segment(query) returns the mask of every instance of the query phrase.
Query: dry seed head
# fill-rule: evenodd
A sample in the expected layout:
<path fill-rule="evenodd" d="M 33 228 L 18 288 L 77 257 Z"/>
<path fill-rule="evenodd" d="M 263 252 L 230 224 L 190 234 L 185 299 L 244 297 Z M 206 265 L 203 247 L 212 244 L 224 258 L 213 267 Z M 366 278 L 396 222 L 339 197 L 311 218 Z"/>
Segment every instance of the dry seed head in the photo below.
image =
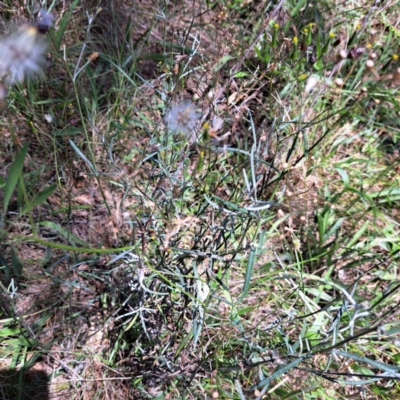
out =
<path fill-rule="evenodd" d="M 44 53 L 47 48 L 47 44 L 41 36 L 40 33 L 46 33 L 52 25 L 53 17 L 44 10 L 41 10 L 39 19 L 32 24 L 26 24 L 22 26 L 14 33 L 0 41 L 0 75 L 3 79 L 3 83 L 7 85 L 22 81 L 26 78 L 40 73 L 45 63 L 45 58 Z"/>
<path fill-rule="evenodd" d="M 6 76 L 6 81 L 11 84 L 15 82 L 20 82 L 27 78 L 40 72 L 45 61 L 44 52 L 47 47 L 45 43 L 38 38 L 38 30 L 31 25 L 23 25 L 17 32 L 0 42 L 0 73 Z"/>
<path fill-rule="evenodd" d="M 176 133 L 181 133 L 190 134 L 194 129 L 197 121 L 199 120 L 200 116 L 195 107 L 190 101 L 185 101 L 178 104 L 173 104 L 167 114 L 165 118 L 168 128 Z"/>

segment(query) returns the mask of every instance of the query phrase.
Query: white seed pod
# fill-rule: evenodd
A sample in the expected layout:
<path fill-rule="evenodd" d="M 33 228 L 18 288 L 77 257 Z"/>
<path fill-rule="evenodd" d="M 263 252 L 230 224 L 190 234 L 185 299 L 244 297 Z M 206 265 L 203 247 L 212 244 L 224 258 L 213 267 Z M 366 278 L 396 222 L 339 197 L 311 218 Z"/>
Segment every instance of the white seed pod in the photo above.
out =
<path fill-rule="evenodd" d="M 374 68 L 374 64 L 375 65 L 373 60 L 369 59 L 365 62 L 367 63 L 365 64 L 367 68 L 371 69 Z"/>
<path fill-rule="evenodd" d="M 219 131 L 223 126 L 224 124 L 224 119 L 218 116 L 214 116 L 212 120 L 211 127 L 211 129 L 215 132 Z"/>
<path fill-rule="evenodd" d="M 344 82 L 342 78 L 336 78 L 335 81 L 336 86 L 341 87 L 344 85 Z"/>
<path fill-rule="evenodd" d="M 319 82 L 319 78 L 315 75 L 311 75 L 307 80 L 304 91 L 307 94 L 313 91 Z"/>

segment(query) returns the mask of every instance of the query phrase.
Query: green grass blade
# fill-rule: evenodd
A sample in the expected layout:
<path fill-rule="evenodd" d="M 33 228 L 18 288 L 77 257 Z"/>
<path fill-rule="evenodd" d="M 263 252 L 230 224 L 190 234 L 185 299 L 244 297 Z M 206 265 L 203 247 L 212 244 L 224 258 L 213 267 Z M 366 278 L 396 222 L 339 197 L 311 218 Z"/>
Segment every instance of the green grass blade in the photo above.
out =
<path fill-rule="evenodd" d="M 13 192 L 17 184 L 22 172 L 23 168 L 24 160 L 29 146 L 29 142 L 25 143 L 25 144 L 17 155 L 15 160 L 12 165 L 9 172 L 4 190 L 3 209 L 3 215 L 5 215 Z"/>
<path fill-rule="evenodd" d="M 248 292 L 252 275 L 253 269 L 255 262 L 255 257 L 256 251 L 253 247 L 250 251 L 246 269 L 245 281 L 244 283 L 243 292 L 238 301 L 242 301 L 244 299 Z"/>
<path fill-rule="evenodd" d="M 85 247 L 88 247 L 88 244 L 62 227 L 58 224 L 50 221 L 44 221 L 39 224 L 55 231 L 68 240 L 71 244 L 76 245 L 74 244 L 79 244 Z"/>
<path fill-rule="evenodd" d="M 21 211 L 21 215 L 31 211 L 34 207 L 39 205 L 45 202 L 49 196 L 50 197 L 53 194 L 57 187 L 56 185 L 51 185 L 40 192 L 34 197 L 30 203 L 25 205 Z"/>
<path fill-rule="evenodd" d="M 70 145 L 71 145 L 81 159 L 88 165 L 92 172 L 96 174 L 96 171 L 93 165 L 81 151 L 75 144 L 72 140 L 69 140 Z"/>
<path fill-rule="evenodd" d="M 396 375 L 396 379 L 400 378 L 399 372 L 397 371 L 400 371 L 400 366 L 392 365 L 388 365 L 384 363 L 380 362 L 364 357 L 358 355 L 353 353 L 349 353 L 340 351 L 335 351 L 335 354 L 340 356 L 343 357 L 352 359 L 361 363 L 369 364 L 378 369 L 380 369 L 386 372 Z"/>
<path fill-rule="evenodd" d="M 323 243 L 325 243 L 329 238 L 331 236 L 335 234 L 341 226 L 344 220 L 344 218 L 339 218 L 329 229 L 324 235 L 323 238 Z"/>
<path fill-rule="evenodd" d="M 73 11 L 79 3 L 79 0 L 75 0 L 70 6 L 70 8 L 62 17 L 58 25 L 58 28 L 55 34 L 55 45 L 56 49 L 59 49 L 65 32 L 68 24 L 68 21 Z"/>
<path fill-rule="evenodd" d="M 274 380 L 285 374 L 298 365 L 304 360 L 301 356 L 290 363 L 286 365 L 279 368 L 267 378 L 263 379 L 262 381 L 255 385 L 249 388 L 249 391 L 254 391 L 252 390 L 258 389 L 264 386 L 268 385 Z"/>
<path fill-rule="evenodd" d="M 20 277 L 22 275 L 23 265 L 19 257 L 18 256 L 16 251 L 15 248 L 12 248 L 12 258 L 11 260 L 12 266 L 14 273 L 17 277 Z"/>
<path fill-rule="evenodd" d="M 3 269 L 7 279 L 11 278 L 10 277 L 10 269 L 5 259 L 1 253 L 0 254 L 0 271 Z"/>

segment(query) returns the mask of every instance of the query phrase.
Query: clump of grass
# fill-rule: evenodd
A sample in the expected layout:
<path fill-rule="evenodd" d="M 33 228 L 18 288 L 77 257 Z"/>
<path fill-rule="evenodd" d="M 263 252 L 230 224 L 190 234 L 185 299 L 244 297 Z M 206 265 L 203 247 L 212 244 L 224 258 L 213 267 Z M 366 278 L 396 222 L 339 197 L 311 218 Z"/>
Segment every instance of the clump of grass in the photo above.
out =
<path fill-rule="evenodd" d="M 2 312 L 9 320 L 2 325 L 3 353 L 11 367 L 29 364 L 25 355 L 32 352 L 60 371 L 73 396 L 103 397 L 114 390 L 115 398 L 298 398 L 345 398 L 353 395 L 357 386 L 376 398 L 389 391 L 396 396 L 399 371 L 397 364 L 398 260 L 397 219 L 398 181 L 392 170 L 398 166 L 397 102 L 391 80 L 376 79 L 399 68 L 392 54 L 393 32 L 378 24 L 367 9 L 344 7 L 334 11 L 325 1 L 311 8 L 308 3 L 286 1 L 268 5 L 228 1 L 225 8 L 196 9 L 185 21 L 180 8 L 161 8 L 157 11 L 136 7 L 128 16 L 110 2 L 106 8 L 85 9 L 74 2 L 67 14 L 60 16 L 51 38 L 54 67 L 45 83 L 29 82 L 12 87 L 9 111 L 24 144 L 15 157 L 8 148 L 1 181 L 3 203 L 1 232 Z M 33 143 L 30 147 L 18 116 L 22 115 Z M 393 144 L 387 155 L 381 142 L 389 137 Z M 209 17 L 218 22 L 217 31 L 203 21 Z M 194 101 L 202 110 L 203 127 L 196 127 L 200 119 Z M 204 50 L 199 38 L 214 38 Z M 376 24 L 373 42 L 367 24 Z M 237 32 L 244 15 L 247 30 Z M 101 387 L 87 384 L 93 380 L 105 382 Z M 61 51 L 63 41 L 70 43 L 69 50 Z M 55 117 L 45 122 L 43 112 Z M 108 36 L 105 43 L 99 37 L 99 32 Z M 175 98 L 193 99 L 179 104 Z M 268 21 L 258 19 L 268 11 Z M 14 357 L 7 346 L 14 343 Z M 199 130 L 187 140 L 194 127 Z M 170 28 L 174 20 L 180 29 Z"/>

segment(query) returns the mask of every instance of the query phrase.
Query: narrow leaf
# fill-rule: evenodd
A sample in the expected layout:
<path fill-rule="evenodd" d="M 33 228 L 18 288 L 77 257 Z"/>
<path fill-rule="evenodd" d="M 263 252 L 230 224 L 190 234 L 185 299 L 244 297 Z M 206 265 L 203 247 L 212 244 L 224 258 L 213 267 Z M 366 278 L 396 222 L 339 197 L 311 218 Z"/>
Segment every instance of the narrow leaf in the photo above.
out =
<path fill-rule="evenodd" d="M 75 144 L 72 140 L 69 140 L 69 142 L 76 152 L 82 159 L 85 163 L 86 162 L 88 166 L 89 166 L 93 173 L 97 173 L 96 172 L 93 166 L 93 165 L 81 151 Z"/>
<path fill-rule="evenodd" d="M 25 143 L 25 144 L 17 155 L 15 160 L 12 165 L 9 172 L 4 190 L 3 207 L 3 212 L 5 216 L 8 207 L 11 196 L 17 184 L 22 172 L 24 160 L 29 146 L 29 142 Z"/>
<path fill-rule="evenodd" d="M 278 378 L 282 375 L 288 372 L 292 369 L 294 368 L 304 360 L 301 356 L 290 363 L 279 368 L 274 372 L 267 378 L 263 379 L 262 381 L 255 385 L 249 388 L 249 392 L 254 390 L 270 384 L 271 382 L 272 381 Z"/>
<path fill-rule="evenodd" d="M 341 226 L 344 220 L 344 218 L 339 218 L 329 229 L 325 234 L 323 238 L 323 243 L 324 243 L 328 240 L 330 236 L 334 235 Z"/>
<path fill-rule="evenodd" d="M 238 300 L 238 301 L 242 301 L 245 297 L 246 296 L 250 286 L 250 283 L 255 262 L 255 250 L 253 247 L 250 251 L 249 257 L 246 270 L 245 281 L 242 294 Z"/>
<path fill-rule="evenodd" d="M 352 248 L 358 241 L 363 235 L 369 225 L 369 221 L 366 221 L 364 225 L 354 234 L 346 245 L 347 250 L 348 249 L 352 249 Z"/>
<path fill-rule="evenodd" d="M 397 371 L 400 371 L 400 366 L 392 365 L 390 365 L 380 362 L 364 357 L 358 355 L 353 353 L 349 353 L 340 351 L 335 351 L 335 354 L 340 356 L 343 357 L 352 359 L 361 363 L 365 363 L 371 365 L 376 368 L 392 374 L 395 375 L 395 379 L 399 379 L 399 375 Z"/>
<path fill-rule="evenodd" d="M 12 248 L 12 258 L 11 263 L 12 261 L 12 266 L 14 273 L 17 277 L 20 277 L 22 275 L 23 265 L 14 248 Z"/>
<path fill-rule="evenodd" d="M 5 259 L 0 252 L 0 270 L 4 269 L 5 274 L 7 279 L 11 278 L 10 277 L 10 270 Z"/>
<path fill-rule="evenodd" d="M 64 14 L 61 19 L 58 25 L 58 28 L 56 32 L 55 39 L 55 45 L 56 49 L 59 49 L 61 42 L 67 26 L 69 18 L 71 17 L 73 9 L 74 10 L 75 9 L 79 2 L 79 0 L 75 0 L 70 6 L 70 10 L 65 13 Z"/>
<path fill-rule="evenodd" d="M 25 205 L 20 213 L 23 214 L 32 210 L 33 208 L 34 207 L 39 205 L 43 203 L 47 200 L 47 198 L 51 196 L 57 187 L 56 185 L 51 185 L 40 192 L 34 197 L 30 203 Z"/>
<path fill-rule="evenodd" d="M 340 175 L 342 179 L 345 186 L 346 188 L 349 184 L 349 177 L 347 173 L 344 169 L 339 167 L 335 167 L 335 169 Z"/>
<path fill-rule="evenodd" d="M 59 224 L 49 221 L 44 221 L 39 224 L 55 231 L 65 238 L 71 243 L 75 246 L 75 243 L 79 244 L 85 247 L 88 247 L 88 244 L 82 240 L 78 237 L 74 235 L 64 228 L 59 225 Z"/>

